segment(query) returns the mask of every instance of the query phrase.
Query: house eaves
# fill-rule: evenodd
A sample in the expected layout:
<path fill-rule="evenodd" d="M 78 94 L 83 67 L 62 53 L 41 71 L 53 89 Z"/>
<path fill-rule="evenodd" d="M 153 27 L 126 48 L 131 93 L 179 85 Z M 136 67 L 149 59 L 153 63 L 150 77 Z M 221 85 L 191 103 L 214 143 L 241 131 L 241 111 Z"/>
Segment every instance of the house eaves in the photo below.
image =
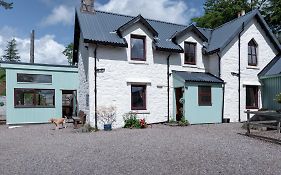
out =
<path fill-rule="evenodd" d="M 191 25 L 187 27 L 183 30 L 179 32 L 175 33 L 175 34 L 176 35 L 172 36 L 172 40 L 175 42 L 176 41 L 180 38 L 187 34 L 188 33 L 193 32 L 203 40 L 203 41 L 208 42 L 208 38 L 203 34 L 199 31 L 199 30 L 195 25 L 191 24 Z"/>

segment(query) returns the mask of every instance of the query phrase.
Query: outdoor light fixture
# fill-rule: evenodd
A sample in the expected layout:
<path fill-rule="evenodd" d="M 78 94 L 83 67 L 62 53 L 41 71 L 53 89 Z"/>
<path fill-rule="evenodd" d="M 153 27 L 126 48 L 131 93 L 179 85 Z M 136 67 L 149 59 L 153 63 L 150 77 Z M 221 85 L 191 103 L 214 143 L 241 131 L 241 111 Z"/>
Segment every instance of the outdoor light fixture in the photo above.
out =
<path fill-rule="evenodd" d="M 105 68 L 98 68 L 100 69 L 96 69 L 97 73 L 104 73 L 105 72 Z"/>
<path fill-rule="evenodd" d="M 239 77 L 240 75 L 240 74 L 235 72 L 231 72 L 232 77 L 233 76 L 235 76 Z"/>

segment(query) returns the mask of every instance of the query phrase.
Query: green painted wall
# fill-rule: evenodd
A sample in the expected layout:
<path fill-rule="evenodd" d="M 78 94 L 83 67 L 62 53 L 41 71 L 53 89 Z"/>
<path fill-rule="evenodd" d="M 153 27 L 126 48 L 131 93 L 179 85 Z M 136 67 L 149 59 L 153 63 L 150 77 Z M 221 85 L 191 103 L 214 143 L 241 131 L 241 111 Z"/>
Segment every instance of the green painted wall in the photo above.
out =
<path fill-rule="evenodd" d="M 281 104 L 279 104 L 274 100 L 276 96 L 276 94 L 281 93 L 281 75 L 278 76 L 263 78 L 260 80 L 262 85 L 261 91 L 263 108 L 265 109 L 274 110 L 281 109 Z"/>
<path fill-rule="evenodd" d="M 221 123 L 222 121 L 222 106 L 223 94 L 222 85 L 220 84 L 207 84 L 191 83 L 187 83 L 186 86 L 184 95 L 185 99 L 185 117 L 191 124 L 212 123 Z M 212 87 L 212 106 L 199 106 L 198 103 L 198 85 L 211 85 Z"/>
<path fill-rule="evenodd" d="M 175 88 L 180 87 L 184 87 L 184 91 L 183 95 L 185 100 L 184 107 L 184 115 L 187 120 L 192 124 L 213 123 L 221 123 L 222 121 L 222 109 L 223 95 L 223 91 L 222 84 L 206 83 L 185 82 L 184 80 L 174 74 L 173 75 L 173 87 Z M 198 85 L 203 85 L 212 86 L 212 106 L 199 106 L 198 103 Z M 174 90 L 173 97 L 173 110 L 174 118 L 176 115 L 176 103 L 175 92 Z"/>
<path fill-rule="evenodd" d="M 62 117 L 62 90 L 78 90 L 78 69 L 73 67 L 63 67 L 41 66 L 29 65 L 3 64 L 0 66 L 6 68 L 7 94 L 6 98 L 7 102 L 7 124 L 37 123 L 43 123 L 48 122 L 49 119 L 53 117 Z M 14 88 L 24 88 L 47 89 L 55 89 L 55 108 L 14 108 Z M 52 75 L 52 83 L 41 84 L 35 83 L 17 83 L 17 73 L 39 74 L 43 74 Z"/>

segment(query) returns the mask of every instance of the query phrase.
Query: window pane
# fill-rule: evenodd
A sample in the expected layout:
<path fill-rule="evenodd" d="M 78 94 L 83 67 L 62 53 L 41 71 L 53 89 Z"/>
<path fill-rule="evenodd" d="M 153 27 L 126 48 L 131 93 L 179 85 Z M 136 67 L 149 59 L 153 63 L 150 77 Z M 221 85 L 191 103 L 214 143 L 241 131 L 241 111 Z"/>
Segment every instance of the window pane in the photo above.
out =
<path fill-rule="evenodd" d="M 54 107 L 55 103 L 55 90 L 48 90 L 30 89 L 15 89 L 14 94 L 15 92 L 15 101 L 14 103 L 16 107 Z"/>
<path fill-rule="evenodd" d="M 23 82 L 38 83 L 52 83 L 52 75 L 48 75 L 36 74 L 22 74 L 18 73 L 17 76 L 17 82 Z"/>
<path fill-rule="evenodd" d="M 184 45 L 185 55 L 185 63 L 188 64 L 195 64 L 196 47 L 196 43 L 190 43 L 186 42 Z"/>
<path fill-rule="evenodd" d="M 131 58 L 134 59 L 138 59 L 143 60 L 145 59 L 144 54 L 145 49 L 144 46 L 144 39 L 140 38 L 133 38 L 132 36 L 131 41 Z"/>
<path fill-rule="evenodd" d="M 246 108 L 258 108 L 258 87 L 256 86 L 247 86 L 246 89 Z"/>
<path fill-rule="evenodd" d="M 146 87 L 144 86 L 140 86 L 132 85 L 131 90 L 131 108 L 134 109 L 144 109 L 146 108 L 145 104 L 146 96 Z"/>
<path fill-rule="evenodd" d="M 211 100 L 212 98 L 211 95 L 212 97 L 211 92 L 211 86 L 198 86 L 198 101 L 199 105 L 211 105 Z"/>

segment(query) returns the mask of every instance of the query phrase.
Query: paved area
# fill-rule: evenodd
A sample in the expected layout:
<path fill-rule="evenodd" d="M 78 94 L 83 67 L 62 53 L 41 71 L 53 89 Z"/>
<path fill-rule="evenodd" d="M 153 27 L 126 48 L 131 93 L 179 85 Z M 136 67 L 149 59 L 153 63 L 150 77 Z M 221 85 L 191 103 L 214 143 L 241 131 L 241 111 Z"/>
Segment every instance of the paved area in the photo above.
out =
<path fill-rule="evenodd" d="M 160 125 L 145 129 L 118 129 L 111 132 L 106 132 L 102 131 L 94 133 L 74 133 L 72 128 L 62 129 L 57 131 L 53 130 L 53 125 L 29 125 L 21 128 L 7 129 L 7 126 L 0 126 L 0 175 L 13 174 L 24 174 L 28 175 L 39 174 L 81 174 L 85 175 L 90 174 L 165 174 L 189 174 L 193 175 L 200 174 L 227 174 L 231 175 L 238 174 L 251 174 L 256 175 L 277 174 L 281 174 L 281 146 L 250 138 L 236 134 L 241 131 L 241 124 L 219 124 L 217 125 L 196 125 L 188 127 L 171 127 Z"/>

